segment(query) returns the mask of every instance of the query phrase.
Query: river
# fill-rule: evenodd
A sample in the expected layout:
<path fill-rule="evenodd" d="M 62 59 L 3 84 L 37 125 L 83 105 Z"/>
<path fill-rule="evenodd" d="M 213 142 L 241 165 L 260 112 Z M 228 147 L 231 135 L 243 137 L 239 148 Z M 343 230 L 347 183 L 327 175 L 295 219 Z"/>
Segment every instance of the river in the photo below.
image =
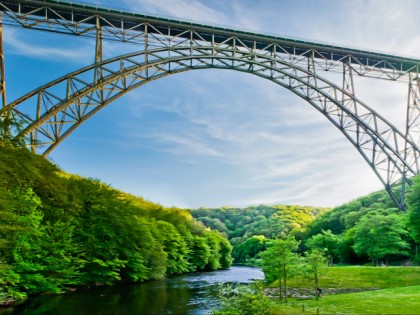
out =
<path fill-rule="evenodd" d="M 21 314 L 34 315 L 106 315 L 110 314 L 118 315 L 172 314 L 209 314 L 212 308 L 217 307 L 217 300 L 216 295 L 219 284 L 228 283 L 248 283 L 264 277 L 262 272 L 259 268 L 243 266 L 232 266 L 229 270 L 201 273 L 193 273 L 169 278 L 165 280 L 153 281 L 137 284 L 128 284 L 106 287 L 83 288 L 71 293 L 56 295 L 45 295 L 34 298 L 23 304 L 7 309 L 0 310 L 1 315 Z"/>

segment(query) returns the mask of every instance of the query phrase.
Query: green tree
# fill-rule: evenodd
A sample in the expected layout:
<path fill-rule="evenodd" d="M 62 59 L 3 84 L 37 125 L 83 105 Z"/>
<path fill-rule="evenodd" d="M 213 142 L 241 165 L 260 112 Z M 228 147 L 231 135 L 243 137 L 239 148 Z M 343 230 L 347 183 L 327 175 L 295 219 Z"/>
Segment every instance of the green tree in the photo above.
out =
<path fill-rule="evenodd" d="M 280 300 L 282 300 L 282 286 L 281 282 L 283 282 L 285 301 L 287 304 L 287 279 L 292 276 L 298 273 L 301 265 L 299 257 L 296 253 L 299 244 L 293 237 L 289 237 L 285 240 L 279 239 L 273 240 L 267 244 L 267 249 L 261 253 L 263 271 L 265 275 L 266 280 L 270 282 L 278 279 L 279 285 Z"/>
<path fill-rule="evenodd" d="M 313 278 L 315 286 L 315 289 L 319 288 L 319 277 L 323 275 L 327 272 L 328 262 L 327 264 L 327 259 L 325 256 L 324 251 L 316 249 L 313 250 L 308 252 L 305 252 L 306 273 Z"/>
<path fill-rule="evenodd" d="M 163 221 L 157 221 L 157 229 L 153 230 L 157 233 L 154 234 L 155 239 L 159 241 L 162 245 L 164 250 L 167 254 L 167 274 L 177 274 L 189 271 L 189 265 L 187 260 L 188 250 L 187 244 L 175 227 L 171 224 L 167 222 Z"/>
<path fill-rule="evenodd" d="M 407 249 L 409 248 L 409 244 L 402 238 L 408 234 L 404 227 L 402 220 L 398 215 L 394 214 L 386 216 L 379 214 L 373 214 L 361 218 L 354 228 L 355 229 L 354 238 L 355 243 L 353 247 L 355 251 L 358 255 L 367 255 L 372 261 L 372 265 L 376 259 L 378 265 L 379 259 L 386 258 L 391 255 L 408 255 Z"/>
<path fill-rule="evenodd" d="M 249 262 L 250 260 L 255 258 L 258 254 L 266 249 L 266 242 L 267 240 L 264 235 L 254 235 L 249 238 L 244 242 L 235 247 L 232 254 L 236 262 L 243 263 Z"/>
<path fill-rule="evenodd" d="M 322 230 L 322 233 L 313 236 L 307 240 L 306 245 L 311 249 L 315 249 L 325 251 L 328 257 L 328 261 L 330 266 L 334 265 L 333 264 L 333 258 L 336 257 L 338 245 L 339 245 L 339 241 L 338 237 L 331 232 L 331 230 Z"/>
<path fill-rule="evenodd" d="M 228 240 L 221 235 L 219 233 L 219 238 L 220 258 L 219 260 L 220 264 L 220 268 L 225 269 L 229 268 L 232 265 L 233 259 L 231 255 L 232 251 L 232 247 Z"/>
<path fill-rule="evenodd" d="M 210 247 L 207 245 L 206 238 L 201 236 L 194 236 L 192 246 L 189 255 L 190 271 L 204 270 L 210 259 L 211 255 Z"/>

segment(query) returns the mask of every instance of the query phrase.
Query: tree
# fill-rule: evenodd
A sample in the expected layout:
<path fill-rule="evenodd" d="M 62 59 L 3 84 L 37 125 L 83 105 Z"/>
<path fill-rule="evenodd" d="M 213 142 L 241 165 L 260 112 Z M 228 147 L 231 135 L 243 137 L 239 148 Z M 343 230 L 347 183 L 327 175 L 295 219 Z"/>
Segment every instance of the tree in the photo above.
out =
<path fill-rule="evenodd" d="M 324 251 L 315 249 L 309 252 L 305 252 L 306 257 L 305 258 L 306 266 L 306 270 L 307 274 L 314 278 L 315 289 L 319 288 L 319 277 L 324 274 L 326 273 L 328 265 L 327 260 L 325 256 Z"/>
<path fill-rule="evenodd" d="M 315 249 L 323 251 L 327 254 L 328 258 L 328 263 L 331 267 L 333 264 L 333 258 L 336 254 L 339 242 L 337 236 L 332 233 L 331 230 L 322 230 L 322 233 L 313 236 L 307 240 L 307 245 L 310 249 L 314 250 Z"/>
<path fill-rule="evenodd" d="M 245 263 L 252 259 L 260 253 L 266 249 L 266 239 L 264 235 L 254 235 L 246 240 L 246 241 L 235 247 L 232 254 L 236 262 Z"/>
<path fill-rule="evenodd" d="M 281 281 L 283 281 L 285 301 L 287 304 L 287 279 L 297 273 L 300 267 L 300 261 L 299 257 L 296 253 L 299 243 L 293 237 L 289 237 L 285 240 L 277 239 L 267 244 L 267 249 L 263 252 L 261 254 L 263 270 L 267 281 L 271 282 L 275 280 L 279 281 L 279 297 L 282 301 L 282 286 Z"/>
<path fill-rule="evenodd" d="M 189 271 L 188 270 L 189 265 L 187 259 L 187 255 L 189 251 L 187 245 L 185 241 L 175 227 L 170 223 L 163 221 L 157 221 L 157 227 L 155 235 L 155 239 L 159 241 L 162 245 L 164 250 L 167 254 L 167 274 L 178 274 Z"/>
<path fill-rule="evenodd" d="M 201 236 L 194 236 L 190 253 L 189 254 L 190 271 L 204 270 L 209 261 L 211 257 L 211 253 L 210 248 L 207 244 L 205 238 Z"/>
<path fill-rule="evenodd" d="M 355 243 L 353 247 L 357 255 L 366 255 L 371 259 L 373 265 L 375 260 L 379 263 L 379 259 L 386 258 L 391 255 L 408 255 L 407 249 L 409 248 L 409 245 L 402 237 L 408 234 L 404 227 L 402 220 L 398 215 L 394 214 L 386 216 L 379 214 L 373 214 L 361 218 L 354 228 L 355 230 L 354 239 Z"/>

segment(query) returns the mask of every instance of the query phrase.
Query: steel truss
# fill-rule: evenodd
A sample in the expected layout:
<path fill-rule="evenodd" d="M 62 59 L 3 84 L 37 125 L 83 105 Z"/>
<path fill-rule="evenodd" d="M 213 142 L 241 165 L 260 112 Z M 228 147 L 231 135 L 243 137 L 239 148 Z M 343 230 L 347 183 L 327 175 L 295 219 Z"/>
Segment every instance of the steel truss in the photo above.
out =
<path fill-rule="evenodd" d="M 420 118 L 418 77 L 420 61 L 411 59 L 327 45 L 250 33 L 139 15 L 129 15 L 128 13 L 55 1 L 25 1 L 12 0 L 0 2 L 0 8 L 3 12 L 3 24 L 87 36 L 96 36 L 95 63 L 49 83 L 16 100 L 0 110 L 0 116 L 4 120 L 11 115 L 22 122 L 22 129 L 12 131 L 15 140 L 24 140 L 33 150 L 47 155 L 64 139 L 81 124 L 105 106 L 126 93 L 151 81 L 173 74 L 195 69 L 228 69 L 254 74 L 283 86 L 307 101 L 335 125 L 357 149 L 379 178 L 398 207 L 404 209 L 404 184 L 411 185 L 411 177 L 419 173 Z M 353 74 L 393 80 L 407 80 L 409 85 L 409 100 L 407 104 L 406 131 L 402 132 L 356 97 L 354 93 Z M 102 61 L 102 39 L 136 43 L 140 48 L 138 52 Z M 343 80 L 340 86 L 318 75 L 323 71 L 341 72 Z M 402 183 L 403 190 L 399 197 L 391 188 L 398 182 Z"/>

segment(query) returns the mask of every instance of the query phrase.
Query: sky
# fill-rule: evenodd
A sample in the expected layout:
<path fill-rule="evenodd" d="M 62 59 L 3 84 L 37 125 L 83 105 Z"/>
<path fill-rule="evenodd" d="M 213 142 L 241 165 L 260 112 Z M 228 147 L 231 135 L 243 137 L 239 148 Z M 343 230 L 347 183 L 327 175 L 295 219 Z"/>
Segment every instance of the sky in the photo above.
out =
<path fill-rule="evenodd" d="M 380 181 L 359 153 L 333 125 L 306 102 L 285 89 L 269 81 L 247 74 L 223 70 L 199 70 L 170 76 L 147 84 L 129 93 L 100 111 L 76 130 L 49 155 L 49 159 L 65 171 L 87 177 L 97 178 L 113 187 L 164 205 L 186 208 L 231 206 L 240 207 L 263 204 L 291 204 L 330 207 L 336 206 L 382 188 Z M 413 57 L 420 59 L 420 21 L 418 17 L 420 2 L 415 0 L 209 0 L 90 0 L 81 2 L 162 16 L 167 16 L 288 37 L 305 39 Z M 4 32 L 7 96 L 9 102 L 58 77 L 92 63 L 94 58 L 94 41 L 90 39 L 5 27 Z M 404 83 L 355 77 L 356 96 L 400 128 L 403 126 L 408 86 Z M 137 46 L 115 43 L 104 43 L 104 58 L 126 51 L 137 50 Z M 341 76 L 335 76 L 334 80 L 340 84 Z"/>

